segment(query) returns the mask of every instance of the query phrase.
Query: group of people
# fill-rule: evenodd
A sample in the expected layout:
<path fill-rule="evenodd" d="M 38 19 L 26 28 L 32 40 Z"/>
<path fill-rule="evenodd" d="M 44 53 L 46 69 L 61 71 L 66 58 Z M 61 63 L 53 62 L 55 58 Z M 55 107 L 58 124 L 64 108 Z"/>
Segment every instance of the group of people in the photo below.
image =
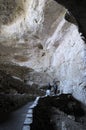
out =
<path fill-rule="evenodd" d="M 54 79 L 53 84 L 52 86 L 49 82 L 48 85 L 46 92 L 46 96 L 49 96 L 51 93 L 51 89 L 53 88 L 54 95 L 56 95 L 58 92 L 58 85 L 59 81 L 56 82 Z"/>

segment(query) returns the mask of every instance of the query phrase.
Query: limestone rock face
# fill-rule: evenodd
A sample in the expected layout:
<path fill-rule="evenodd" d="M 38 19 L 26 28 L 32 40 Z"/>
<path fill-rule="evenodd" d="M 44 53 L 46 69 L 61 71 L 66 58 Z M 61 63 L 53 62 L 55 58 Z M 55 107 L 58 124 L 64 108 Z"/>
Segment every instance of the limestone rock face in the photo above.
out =
<path fill-rule="evenodd" d="M 61 92 L 66 93 L 72 93 L 75 97 L 81 101 L 86 104 L 85 97 L 86 99 L 86 49 L 86 45 L 83 40 L 82 41 L 81 35 L 78 31 L 78 28 L 75 23 L 75 25 L 66 21 L 64 18 L 66 11 L 67 10 L 53 0 L 21 0 L 14 0 L 16 1 L 9 0 L 7 3 L 3 1 L 0 1 L 0 7 L 4 7 L 0 9 L 1 12 L 0 17 L 1 21 L 0 22 L 0 43 L 1 41 L 0 48 L 0 61 L 1 63 L 8 62 L 15 63 L 18 65 L 22 66 L 26 66 L 33 69 L 39 73 L 43 73 L 46 75 L 48 74 L 50 78 L 51 82 L 55 79 L 60 81 L 60 85 L 59 88 Z"/>

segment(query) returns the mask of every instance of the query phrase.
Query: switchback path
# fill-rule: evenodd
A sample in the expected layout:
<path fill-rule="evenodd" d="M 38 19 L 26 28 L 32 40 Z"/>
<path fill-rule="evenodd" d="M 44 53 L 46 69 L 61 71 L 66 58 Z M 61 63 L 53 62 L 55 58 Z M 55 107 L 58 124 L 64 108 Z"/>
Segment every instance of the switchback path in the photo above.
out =
<path fill-rule="evenodd" d="M 24 106 L 15 111 L 10 114 L 4 122 L 0 123 L 0 130 L 22 130 L 22 127 L 27 113 L 28 109 L 33 103 L 34 102 L 30 102 L 28 103 Z"/>

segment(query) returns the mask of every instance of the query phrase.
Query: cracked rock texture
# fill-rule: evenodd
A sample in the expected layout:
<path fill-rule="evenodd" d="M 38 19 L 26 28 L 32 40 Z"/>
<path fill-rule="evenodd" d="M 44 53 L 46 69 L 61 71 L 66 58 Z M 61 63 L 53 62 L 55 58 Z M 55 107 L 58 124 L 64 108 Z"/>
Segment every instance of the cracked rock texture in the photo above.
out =
<path fill-rule="evenodd" d="M 61 92 L 66 93 L 72 93 L 75 97 L 81 101 L 86 104 L 86 50 L 86 45 L 82 39 L 81 33 L 78 32 L 78 28 L 79 24 L 74 14 L 70 15 L 70 18 L 66 13 L 67 10 L 62 6 L 57 3 L 56 1 L 52 0 L 18 0 L 12 1 L 14 0 L 7 0 L 3 1 L 1 0 L 0 3 L 0 63 L 16 63 L 17 65 L 24 66 L 34 69 L 38 74 L 40 73 L 44 73 L 46 78 L 48 73 L 49 77 L 49 81 L 43 80 L 45 84 L 45 82 L 51 82 L 55 77 L 55 79 L 60 81 L 60 85 L 59 88 Z M 38 81 L 38 79 L 34 79 L 34 82 Z M 79 28 L 83 34 L 85 36 L 82 30 L 82 29 Z M 66 17 L 67 21 L 63 18 Z M 78 5 L 76 5 L 76 8 L 78 8 Z M 83 23 L 81 22 L 80 26 Z"/>

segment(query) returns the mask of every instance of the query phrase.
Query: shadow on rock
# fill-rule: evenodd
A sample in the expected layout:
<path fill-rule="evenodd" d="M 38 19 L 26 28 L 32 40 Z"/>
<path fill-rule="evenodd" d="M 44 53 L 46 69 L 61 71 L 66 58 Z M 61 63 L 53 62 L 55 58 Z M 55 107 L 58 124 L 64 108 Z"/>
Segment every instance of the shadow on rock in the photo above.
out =
<path fill-rule="evenodd" d="M 39 99 L 38 105 L 34 108 L 33 113 L 33 121 L 31 125 L 31 130 L 55 130 L 55 125 L 53 121 L 52 122 L 53 111 L 54 109 L 53 108 L 57 109 L 67 115 L 70 115 L 75 117 L 75 118 L 83 116 L 85 114 L 84 111 L 81 106 L 81 103 L 74 98 L 73 99 L 72 95 L 68 94 L 62 94 L 58 96 L 56 96 L 50 97 L 50 96 L 42 98 Z"/>

